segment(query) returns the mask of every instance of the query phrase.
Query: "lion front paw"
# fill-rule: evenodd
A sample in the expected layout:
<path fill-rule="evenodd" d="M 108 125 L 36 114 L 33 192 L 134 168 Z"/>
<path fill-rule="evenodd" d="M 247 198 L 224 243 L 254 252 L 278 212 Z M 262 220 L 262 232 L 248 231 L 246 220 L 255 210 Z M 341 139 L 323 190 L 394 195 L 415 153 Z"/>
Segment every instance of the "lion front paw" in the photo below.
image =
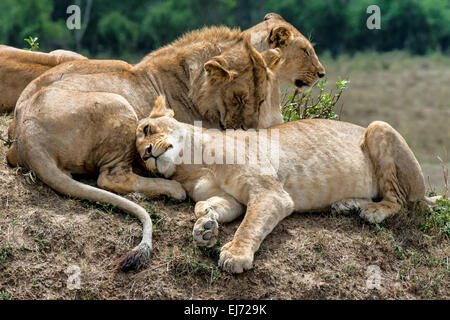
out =
<path fill-rule="evenodd" d="M 170 186 L 171 187 L 167 188 L 166 195 L 172 198 L 180 201 L 185 199 L 186 197 L 186 193 L 184 189 L 181 185 L 181 184 L 175 181 L 167 181 L 170 182 Z"/>
<path fill-rule="evenodd" d="M 234 248 L 233 243 L 229 242 L 223 246 L 220 255 L 219 262 L 219 266 L 225 271 L 231 273 L 242 273 L 243 271 L 251 269 L 253 264 L 253 253 L 249 252 L 243 252 L 245 251 Z"/>
<path fill-rule="evenodd" d="M 218 230 L 218 224 L 216 220 L 208 216 L 203 216 L 197 220 L 194 226 L 193 231 L 193 240 L 195 245 L 198 246 L 212 247 L 217 242 Z"/>

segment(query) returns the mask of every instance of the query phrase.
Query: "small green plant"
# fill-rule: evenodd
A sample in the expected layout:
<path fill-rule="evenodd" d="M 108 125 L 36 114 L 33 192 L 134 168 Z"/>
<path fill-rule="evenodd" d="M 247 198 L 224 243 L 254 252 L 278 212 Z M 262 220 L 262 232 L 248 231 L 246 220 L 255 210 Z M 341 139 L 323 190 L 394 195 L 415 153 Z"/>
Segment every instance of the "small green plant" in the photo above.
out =
<path fill-rule="evenodd" d="M 13 251 L 11 247 L 3 246 L 1 247 L 0 248 L 0 267 L 8 267 L 9 265 L 8 261 L 13 255 Z"/>
<path fill-rule="evenodd" d="M 221 274 L 217 267 L 213 264 L 208 264 L 201 261 L 195 257 L 186 253 L 185 255 L 177 257 L 171 261 L 171 270 L 174 276 L 178 277 L 188 277 L 186 276 L 202 278 L 210 285 L 214 282 L 214 280 Z"/>
<path fill-rule="evenodd" d="M 30 48 L 22 48 L 25 50 L 31 51 L 35 51 L 39 49 L 39 43 L 37 42 L 38 38 L 39 37 L 35 37 L 29 36 L 30 37 L 23 39 L 28 43 L 29 47 Z"/>
<path fill-rule="evenodd" d="M 47 248 L 50 241 L 47 239 L 34 238 L 33 240 L 39 245 L 39 247 L 43 248 Z"/>
<path fill-rule="evenodd" d="M 113 214 L 113 212 L 120 212 L 118 208 L 115 206 L 111 204 L 94 201 L 84 199 L 82 200 L 78 200 L 84 208 L 89 209 L 93 209 L 109 214 Z"/>
<path fill-rule="evenodd" d="M 9 292 L 5 290 L 1 290 L 0 293 L 0 300 L 11 300 L 12 296 L 13 295 Z"/>
<path fill-rule="evenodd" d="M 32 283 L 31 287 L 33 288 L 37 288 L 41 287 L 41 281 L 39 279 L 35 278 L 33 280 L 32 278 Z"/>
<path fill-rule="evenodd" d="M 196 253 L 200 256 L 202 256 L 207 257 L 212 259 L 217 263 L 219 260 L 220 254 L 220 250 L 221 244 L 219 241 L 215 246 L 210 248 L 206 247 L 194 247 L 194 253 Z"/>
<path fill-rule="evenodd" d="M 436 200 L 437 205 L 430 208 L 430 211 L 425 223 L 420 226 L 421 230 L 428 233 L 433 230 L 437 231 L 438 234 L 443 235 L 448 239 L 450 236 L 450 199 L 445 197 Z"/>
<path fill-rule="evenodd" d="M 397 258 L 401 260 L 404 260 L 405 258 L 405 256 L 403 252 L 403 248 L 402 246 L 398 244 L 394 244 L 394 248 L 397 255 Z"/>
<path fill-rule="evenodd" d="M 336 106 L 343 92 L 348 89 L 350 81 L 348 80 L 341 80 L 335 83 L 336 91 L 331 90 L 327 91 L 327 80 L 320 80 L 315 87 L 319 89 L 319 93 L 316 98 L 312 96 L 313 90 L 303 93 L 299 95 L 300 91 L 296 88 L 293 93 L 294 94 L 289 95 L 286 90 L 282 100 L 282 112 L 285 122 L 293 121 L 301 119 L 319 118 L 330 119 L 337 119 L 340 117 L 336 113 Z"/>

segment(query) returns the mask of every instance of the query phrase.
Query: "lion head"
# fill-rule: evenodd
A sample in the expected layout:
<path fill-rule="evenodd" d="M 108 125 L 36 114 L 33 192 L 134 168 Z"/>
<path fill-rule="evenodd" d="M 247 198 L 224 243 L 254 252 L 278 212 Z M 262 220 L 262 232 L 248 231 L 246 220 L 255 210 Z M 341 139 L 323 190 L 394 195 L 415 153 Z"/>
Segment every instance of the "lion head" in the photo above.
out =
<path fill-rule="evenodd" d="M 293 84 L 302 91 L 307 91 L 321 78 L 325 76 L 325 69 L 320 62 L 310 41 L 300 33 L 297 29 L 287 22 L 279 15 L 275 13 L 269 13 L 264 18 L 263 22 L 245 31 L 251 35 L 251 41 L 259 51 L 265 50 L 266 48 L 279 49 L 281 53 L 281 61 L 276 72 L 277 78 L 281 81 Z"/>
<path fill-rule="evenodd" d="M 269 109 L 263 105 L 272 103 L 271 95 L 273 90 L 273 83 L 274 77 L 271 71 L 276 68 L 280 58 L 279 49 L 269 49 L 261 54 L 251 45 L 248 37 L 243 37 L 240 41 L 220 55 L 212 58 L 204 64 L 204 71 L 197 87 L 194 85 L 192 97 L 197 104 L 198 109 L 204 118 L 214 123 L 219 123 L 222 129 L 241 129 L 255 128 L 259 126 L 261 109 Z"/>
<path fill-rule="evenodd" d="M 180 156 L 184 144 L 186 126 L 173 118 L 174 114 L 173 110 L 166 107 L 165 99 L 161 96 L 156 99 L 155 104 L 149 117 L 145 118 L 140 121 L 136 130 L 136 145 L 137 151 L 146 169 L 155 173 L 161 173 L 168 179 L 175 171 L 175 167 L 177 162 L 175 159 Z"/>

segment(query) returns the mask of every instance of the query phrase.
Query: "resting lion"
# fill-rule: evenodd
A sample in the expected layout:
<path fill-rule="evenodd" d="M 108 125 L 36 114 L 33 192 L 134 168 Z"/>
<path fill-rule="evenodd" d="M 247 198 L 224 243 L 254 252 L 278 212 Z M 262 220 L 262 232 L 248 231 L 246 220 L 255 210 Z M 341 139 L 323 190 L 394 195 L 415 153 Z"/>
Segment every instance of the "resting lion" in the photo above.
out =
<path fill-rule="evenodd" d="M 286 82 L 296 86 L 303 91 L 307 90 L 315 84 L 318 78 L 325 76 L 325 69 L 321 64 L 311 44 L 297 29 L 287 22 L 279 15 L 275 13 L 269 13 L 264 17 L 264 21 L 245 31 L 250 36 L 252 45 L 261 53 L 270 49 L 280 49 L 281 59 L 276 70 L 274 70 L 276 81 L 272 95 L 271 106 L 274 112 L 265 112 L 266 118 L 260 119 L 261 127 L 266 127 L 277 124 L 282 123 L 282 118 L 279 109 L 279 82 Z M 85 58 L 73 52 L 61 50 L 54 51 L 49 54 L 30 52 L 0 45 L 0 92 L 4 93 L 0 97 L 0 112 L 5 112 L 13 110 L 22 90 L 32 81 L 50 68 L 66 61 Z M 89 72 L 93 70 L 81 70 L 77 68 L 66 68 L 64 72 Z M 111 73 L 115 66 L 111 66 Z"/>
<path fill-rule="evenodd" d="M 294 211 L 307 212 L 329 208 L 337 212 L 358 212 L 360 216 L 372 222 L 378 223 L 398 212 L 407 203 L 423 199 L 432 204 L 437 199 L 425 198 L 425 185 L 421 168 L 402 136 L 387 123 L 379 121 L 372 122 L 367 128 L 344 122 L 320 119 L 295 121 L 269 128 L 265 136 L 263 131 L 247 131 L 213 132 L 206 130 L 199 130 L 191 125 L 178 122 L 173 117 L 173 111 L 166 109 L 163 100 L 159 98 L 149 118 L 141 120 L 136 132 L 136 147 L 148 170 L 160 173 L 181 183 L 191 198 L 196 202 L 195 213 L 198 218 L 193 229 L 194 243 L 199 246 L 211 246 L 215 244 L 218 234 L 218 223 L 230 222 L 245 212 L 245 216 L 232 241 L 222 246 L 219 264 L 227 272 L 240 273 L 252 267 L 254 255 L 264 239 L 280 221 Z M 239 152 L 245 161 L 237 162 Z M 195 155 L 198 151 L 200 156 L 195 162 Z M 250 151 L 252 143 L 256 143 L 256 147 Z"/>
<path fill-rule="evenodd" d="M 135 131 L 138 121 L 149 114 L 153 106 L 150 102 L 155 100 L 158 95 L 165 94 L 169 97 L 170 107 L 179 114 L 177 120 L 192 123 L 196 120 L 203 120 L 203 125 L 218 128 L 256 128 L 272 91 L 272 72 L 266 65 L 275 68 L 279 59 L 278 50 L 270 49 L 261 55 L 251 45 L 247 37 L 239 31 L 223 27 L 204 29 L 190 33 L 173 43 L 149 55 L 134 67 L 120 61 L 79 60 L 57 66 L 29 84 L 20 97 L 15 112 L 14 141 L 7 154 L 7 160 L 13 166 L 19 165 L 34 171 L 41 180 L 60 193 L 78 198 L 110 203 L 125 211 L 138 217 L 143 224 L 143 238 L 139 246 L 119 261 L 123 269 L 139 267 L 149 256 L 151 249 L 151 221 L 147 212 L 141 207 L 115 194 L 80 183 L 71 178 L 71 174 L 100 173 L 97 182 L 99 187 L 117 193 L 142 192 L 150 196 L 165 194 L 178 199 L 185 198 L 185 192 L 177 182 L 163 179 L 143 178 L 133 173 L 132 165 L 135 155 Z"/>
<path fill-rule="evenodd" d="M 0 45 L 0 113 L 9 112 L 13 110 L 20 95 L 25 87 L 33 80 L 51 68 L 62 63 L 73 60 L 86 59 L 85 57 L 74 52 L 63 50 L 56 50 L 49 53 L 34 52 L 18 49 L 12 47 Z"/>

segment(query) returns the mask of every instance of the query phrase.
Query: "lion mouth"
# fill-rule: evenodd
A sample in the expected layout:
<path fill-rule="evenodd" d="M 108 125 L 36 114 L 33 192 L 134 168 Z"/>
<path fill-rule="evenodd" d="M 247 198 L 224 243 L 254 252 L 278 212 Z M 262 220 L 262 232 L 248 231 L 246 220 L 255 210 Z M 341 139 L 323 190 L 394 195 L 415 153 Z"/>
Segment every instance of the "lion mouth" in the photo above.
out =
<path fill-rule="evenodd" d="M 296 79 L 295 81 L 295 85 L 299 88 L 303 87 L 304 86 L 308 86 L 308 84 L 303 81 L 299 79 Z"/>
<path fill-rule="evenodd" d="M 147 149 L 146 147 L 144 154 L 142 155 L 142 159 L 145 161 L 149 160 L 152 156 L 153 157 L 151 152 L 152 148 L 151 144 Z"/>

